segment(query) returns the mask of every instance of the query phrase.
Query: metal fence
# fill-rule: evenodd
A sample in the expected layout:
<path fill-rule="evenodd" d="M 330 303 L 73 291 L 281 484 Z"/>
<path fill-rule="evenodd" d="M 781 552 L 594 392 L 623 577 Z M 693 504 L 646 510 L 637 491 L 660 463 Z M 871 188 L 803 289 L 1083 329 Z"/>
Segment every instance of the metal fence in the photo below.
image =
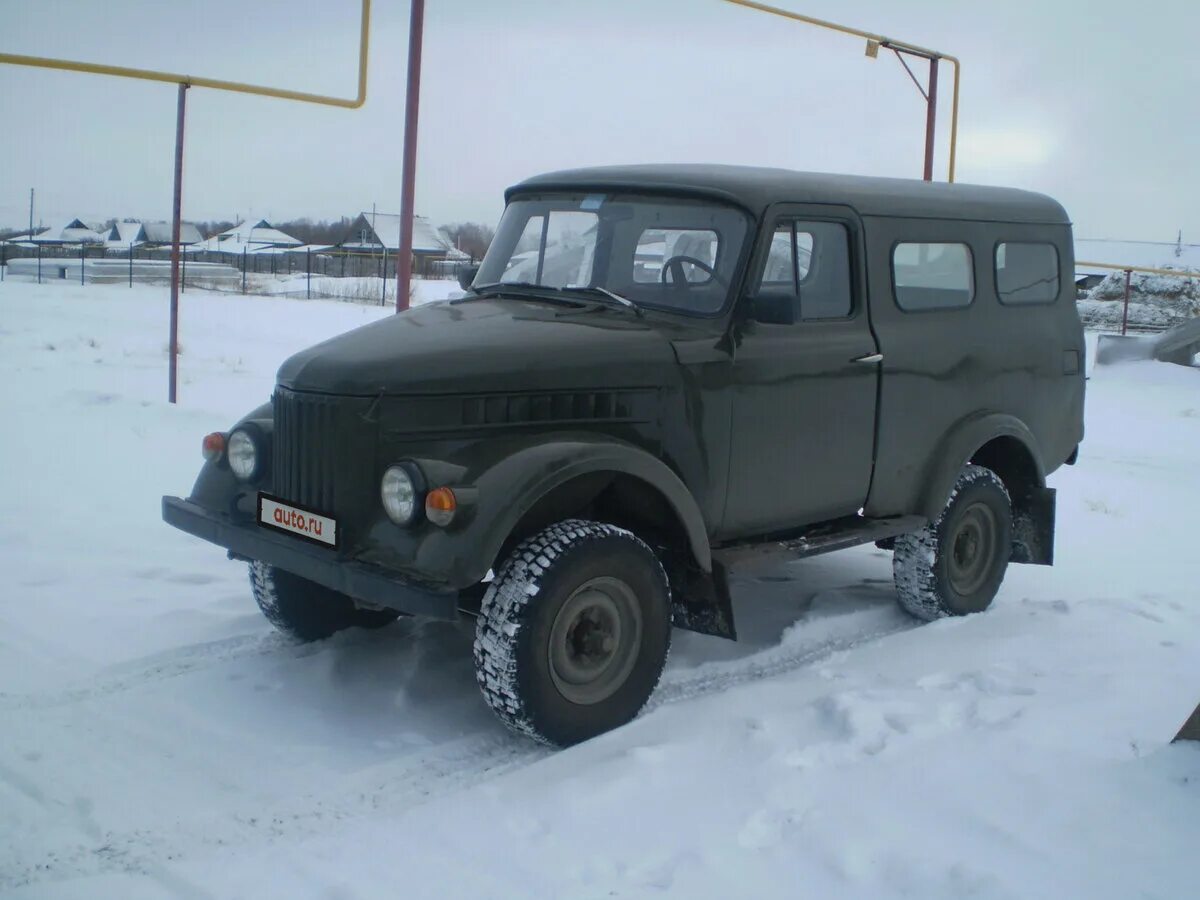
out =
<path fill-rule="evenodd" d="M 189 287 L 223 292 L 311 298 L 323 298 L 385 303 L 395 299 L 396 253 L 382 248 L 375 252 L 303 249 L 232 253 L 217 251 L 185 252 L 181 257 L 180 285 L 185 292 Z M 128 285 L 169 282 L 170 246 L 131 245 L 122 251 L 96 244 L 0 244 L 0 280 L 5 279 L 11 267 L 14 275 L 18 267 L 7 264 L 21 259 L 20 274 L 35 278 L 37 282 L 75 280 L 81 284 L 126 281 Z M 453 279 L 473 262 L 416 254 L 413 265 L 413 276 L 423 279 Z"/>

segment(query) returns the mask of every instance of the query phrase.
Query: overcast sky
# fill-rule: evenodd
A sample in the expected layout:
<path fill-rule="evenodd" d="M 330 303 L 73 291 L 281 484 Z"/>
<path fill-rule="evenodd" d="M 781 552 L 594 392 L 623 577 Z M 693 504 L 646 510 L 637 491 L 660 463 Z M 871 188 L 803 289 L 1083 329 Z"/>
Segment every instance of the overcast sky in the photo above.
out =
<path fill-rule="evenodd" d="M 712 0 L 427 0 L 416 210 L 439 223 L 464 220 L 497 221 L 504 187 L 538 171 L 592 164 L 677 161 L 758 164 L 806 170 L 920 177 L 923 145 L 924 103 L 894 56 L 866 59 L 861 41 Z M 958 181 L 1017 186 L 1049 193 L 1067 206 L 1079 236 L 1135 239 L 1200 241 L 1200 3 L 1196 0 L 963 2 L 959 0 L 776 0 L 781 5 L 958 55 L 963 63 Z M 398 211 L 408 8 L 406 0 L 375 0 L 367 104 L 355 112 L 198 89 L 189 92 L 184 218 L 333 218 L 372 209 Z M 175 0 L 0 0 L 0 51 L 107 62 L 351 96 L 356 88 L 357 0 Z M 176 91 L 167 85 L 0 65 L 0 227 L 26 224 L 30 186 L 37 189 L 36 219 L 168 218 Z M 936 177 L 946 176 L 951 68 L 943 65 Z"/>

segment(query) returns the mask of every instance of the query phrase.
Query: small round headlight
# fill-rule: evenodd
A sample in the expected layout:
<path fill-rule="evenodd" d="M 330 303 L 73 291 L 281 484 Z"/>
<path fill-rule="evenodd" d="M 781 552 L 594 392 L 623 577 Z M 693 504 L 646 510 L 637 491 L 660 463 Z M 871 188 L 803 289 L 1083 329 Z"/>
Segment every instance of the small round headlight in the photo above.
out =
<path fill-rule="evenodd" d="M 381 480 L 380 495 L 385 512 L 392 521 L 400 526 L 412 523 L 417 510 L 417 491 L 412 476 L 403 466 L 392 466 L 386 470 Z"/>
<path fill-rule="evenodd" d="M 242 429 L 237 429 L 230 434 L 226 447 L 226 455 L 231 469 L 236 477 L 244 481 L 249 480 L 256 475 L 259 467 L 258 450 L 257 444 L 248 432 Z"/>

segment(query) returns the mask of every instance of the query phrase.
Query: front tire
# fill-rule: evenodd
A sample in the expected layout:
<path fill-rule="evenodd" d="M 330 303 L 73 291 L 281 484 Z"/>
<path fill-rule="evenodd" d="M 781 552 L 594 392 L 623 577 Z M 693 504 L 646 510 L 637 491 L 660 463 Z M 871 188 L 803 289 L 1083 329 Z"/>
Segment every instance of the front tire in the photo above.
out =
<path fill-rule="evenodd" d="M 961 472 L 945 508 L 935 521 L 921 530 L 895 539 L 893 570 L 899 604 L 917 618 L 929 621 L 939 618 L 981 612 L 990 606 L 1002 581 L 1011 555 L 1012 529 L 1011 501 L 1003 482 L 992 470 L 976 465 L 967 465 Z"/>
<path fill-rule="evenodd" d="M 308 642 L 326 638 L 338 631 L 352 627 L 379 628 L 395 620 L 400 613 L 389 610 L 372 610 L 356 607 L 350 597 L 260 561 L 252 561 L 249 567 L 250 581 L 255 600 L 266 618 L 279 630 L 299 640 Z"/>
<path fill-rule="evenodd" d="M 659 681 L 669 649 L 671 626 L 670 590 L 667 576 L 653 551 L 632 533 L 607 524 L 570 519 L 550 527 L 520 544 L 500 567 L 483 600 L 477 623 L 474 653 L 477 680 L 486 702 L 508 727 L 550 745 L 572 745 L 627 723 L 639 713 Z"/>

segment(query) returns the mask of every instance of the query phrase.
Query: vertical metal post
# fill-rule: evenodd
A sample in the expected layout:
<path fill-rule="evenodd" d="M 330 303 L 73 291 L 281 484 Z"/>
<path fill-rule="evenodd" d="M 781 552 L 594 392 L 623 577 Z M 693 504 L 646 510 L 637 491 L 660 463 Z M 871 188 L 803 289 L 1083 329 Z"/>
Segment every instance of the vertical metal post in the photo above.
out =
<path fill-rule="evenodd" d="M 1131 290 L 1131 269 L 1125 269 L 1125 286 L 1123 312 L 1121 331 L 1121 335 L 1126 335 L 1127 331 L 1128 314 Z"/>
<path fill-rule="evenodd" d="M 34 205 L 34 188 L 30 188 L 29 227 L 29 235 L 32 239 L 33 235 Z"/>
<path fill-rule="evenodd" d="M 132 288 L 133 284 L 133 262 L 134 256 L 133 243 L 131 242 L 129 246 L 129 287 Z"/>
<path fill-rule="evenodd" d="M 411 0 L 411 5 L 402 174 L 402 187 L 400 233 L 396 264 L 397 287 L 396 292 L 396 313 L 402 312 L 408 308 L 412 263 L 412 239 L 418 116 L 424 6 L 424 0 Z"/>
<path fill-rule="evenodd" d="M 936 127 L 936 109 L 938 94 L 938 74 L 939 60 L 936 56 L 929 60 L 930 69 L 927 100 L 926 139 L 923 177 L 925 181 L 933 181 L 933 169 Z"/>
<path fill-rule="evenodd" d="M 178 312 L 179 298 L 180 252 L 184 132 L 187 83 L 179 83 L 178 90 L 176 132 L 174 163 L 174 181 L 171 266 L 169 359 L 169 403 L 177 403 Z"/>
<path fill-rule="evenodd" d="M 85 245 L 81 240 L 80 247 L 80 261 L 81 265 L 80 280 L 81 287 L 85 284 L 84 271 L 85 265 Z"/>
<path fill-rule="evenodd" d="M 386 247 L 383 246 L 381 260 L 381 306 L 386 306 L 386 292 L 387 274 L 386 270 L 387 260 L 386 253 L 387 255 Z"/>
<path fill-rule="evenodd" d="M 311 299 L 311 248 L 306 249 L 306 285 L 307 299 Z"/>
<path fill-rule="evenodd" d="M 37 283 L 41 285 L 42 279 L 42 247 L 39 242 L 37 245 Z"/>
<path fill-rule="evenodd" d="M 242 256 L 242 272 L 243 276 L 242 281 L 242 293 L 246 294 L 246 282 L 247 260 L 247 249 L 244 244 Z"/>

